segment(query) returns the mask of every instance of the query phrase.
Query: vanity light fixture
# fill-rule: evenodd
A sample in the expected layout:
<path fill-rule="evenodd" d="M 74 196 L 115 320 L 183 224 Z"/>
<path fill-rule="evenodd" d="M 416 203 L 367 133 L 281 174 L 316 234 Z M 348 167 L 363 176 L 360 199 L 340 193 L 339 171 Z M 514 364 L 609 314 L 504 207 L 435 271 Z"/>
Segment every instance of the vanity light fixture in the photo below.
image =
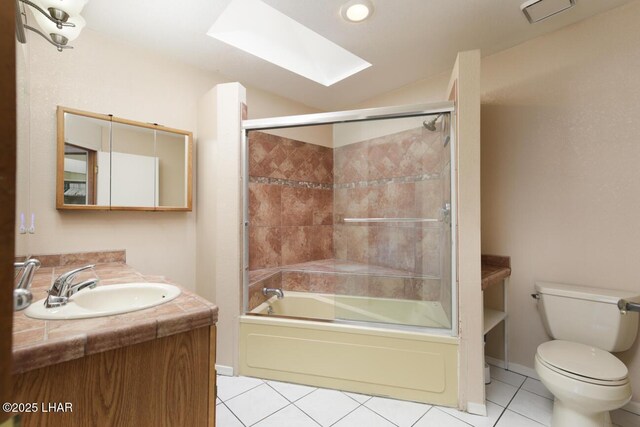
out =
<path fill-rule="evenodd" d="M 77 38 L 84 27 L 86 23 L 80 12 L 89 0 L 15 0 L 16 4 L 16 34 L 17 38 L 20 43 L 26 43 L 26 38 L 25 29 L 35 32 L 57 48 L 60 53 L 65 49 L 72 49 L 67 43 Z M 27 24 L 26 21 L 26 13 L 20 9 L 20 1 L 33 9 L 36 22 L 42 31 Z"/>
<path fill-rule="evenodd" d="M 374 10 L 372 2 L 369 0 L 351 0 L 343 5 L 341 9 L 341 14 L 344 19 L 349 22 L 358 23 L 363 21 L 370 17 Z"/>

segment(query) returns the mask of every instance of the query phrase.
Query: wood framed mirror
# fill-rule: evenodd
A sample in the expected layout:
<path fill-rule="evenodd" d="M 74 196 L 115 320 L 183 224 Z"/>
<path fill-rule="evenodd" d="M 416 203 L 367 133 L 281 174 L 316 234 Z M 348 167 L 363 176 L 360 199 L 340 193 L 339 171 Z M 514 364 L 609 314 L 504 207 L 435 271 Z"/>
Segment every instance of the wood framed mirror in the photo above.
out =
<path fill-rule="evenodd" d="M 192 211 L 192 133 L 155 124 L 143 123 L 102 114 L 88 112 L 59 106 L 57 112 L 57 163 L 56 208 L 62 210 L 134 210 L 157 211 Z"/>

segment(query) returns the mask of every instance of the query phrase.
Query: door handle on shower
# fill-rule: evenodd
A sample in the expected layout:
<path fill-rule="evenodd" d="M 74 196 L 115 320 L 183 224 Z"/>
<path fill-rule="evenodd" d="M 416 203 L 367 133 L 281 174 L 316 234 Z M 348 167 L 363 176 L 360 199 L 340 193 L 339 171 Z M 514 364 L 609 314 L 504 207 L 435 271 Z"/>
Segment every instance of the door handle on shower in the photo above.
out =
<path fill-rule="evenodd" d="M 439 222 L 439 219 L 427 218 L 345 218 L 342 220 L 346 223 L 382 223 L 405 222 Z"/>

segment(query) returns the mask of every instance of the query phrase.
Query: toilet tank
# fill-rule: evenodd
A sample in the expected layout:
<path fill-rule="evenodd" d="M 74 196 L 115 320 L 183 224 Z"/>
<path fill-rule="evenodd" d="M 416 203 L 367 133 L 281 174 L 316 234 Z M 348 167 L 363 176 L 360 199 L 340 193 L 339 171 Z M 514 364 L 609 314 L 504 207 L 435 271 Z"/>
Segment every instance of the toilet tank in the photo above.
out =
<path fill-rule="evenodd" d="M 617 305 L 620 299 L 636 302 L 640 302 L 640 294 L 627 291 L 579 286 L 548 282 L 536 282 L 535 286 L 538 297 L 538 308 L 547 331 L 552 338 L 577 342 L 594 346 L 607 351 L 616 352 L 628 350 L 636 339 L 638 327 L 639 313 L 635 312 L 621 313 Z"/>

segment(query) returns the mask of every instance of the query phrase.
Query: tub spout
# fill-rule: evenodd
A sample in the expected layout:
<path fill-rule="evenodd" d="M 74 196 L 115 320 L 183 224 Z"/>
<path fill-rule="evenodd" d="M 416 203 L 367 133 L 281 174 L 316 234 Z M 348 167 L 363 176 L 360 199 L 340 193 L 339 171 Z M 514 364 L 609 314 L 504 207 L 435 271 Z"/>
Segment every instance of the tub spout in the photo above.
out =
<path fill-rule="evenodd" d="M 284 293 L 281 289 L 275 288 L 268 288 L 266 287 L 262 289 L 262 291 L 263 295 L 268 296 L 272 295 L 276 295 L 278 300 L 284 298 Z"/>

